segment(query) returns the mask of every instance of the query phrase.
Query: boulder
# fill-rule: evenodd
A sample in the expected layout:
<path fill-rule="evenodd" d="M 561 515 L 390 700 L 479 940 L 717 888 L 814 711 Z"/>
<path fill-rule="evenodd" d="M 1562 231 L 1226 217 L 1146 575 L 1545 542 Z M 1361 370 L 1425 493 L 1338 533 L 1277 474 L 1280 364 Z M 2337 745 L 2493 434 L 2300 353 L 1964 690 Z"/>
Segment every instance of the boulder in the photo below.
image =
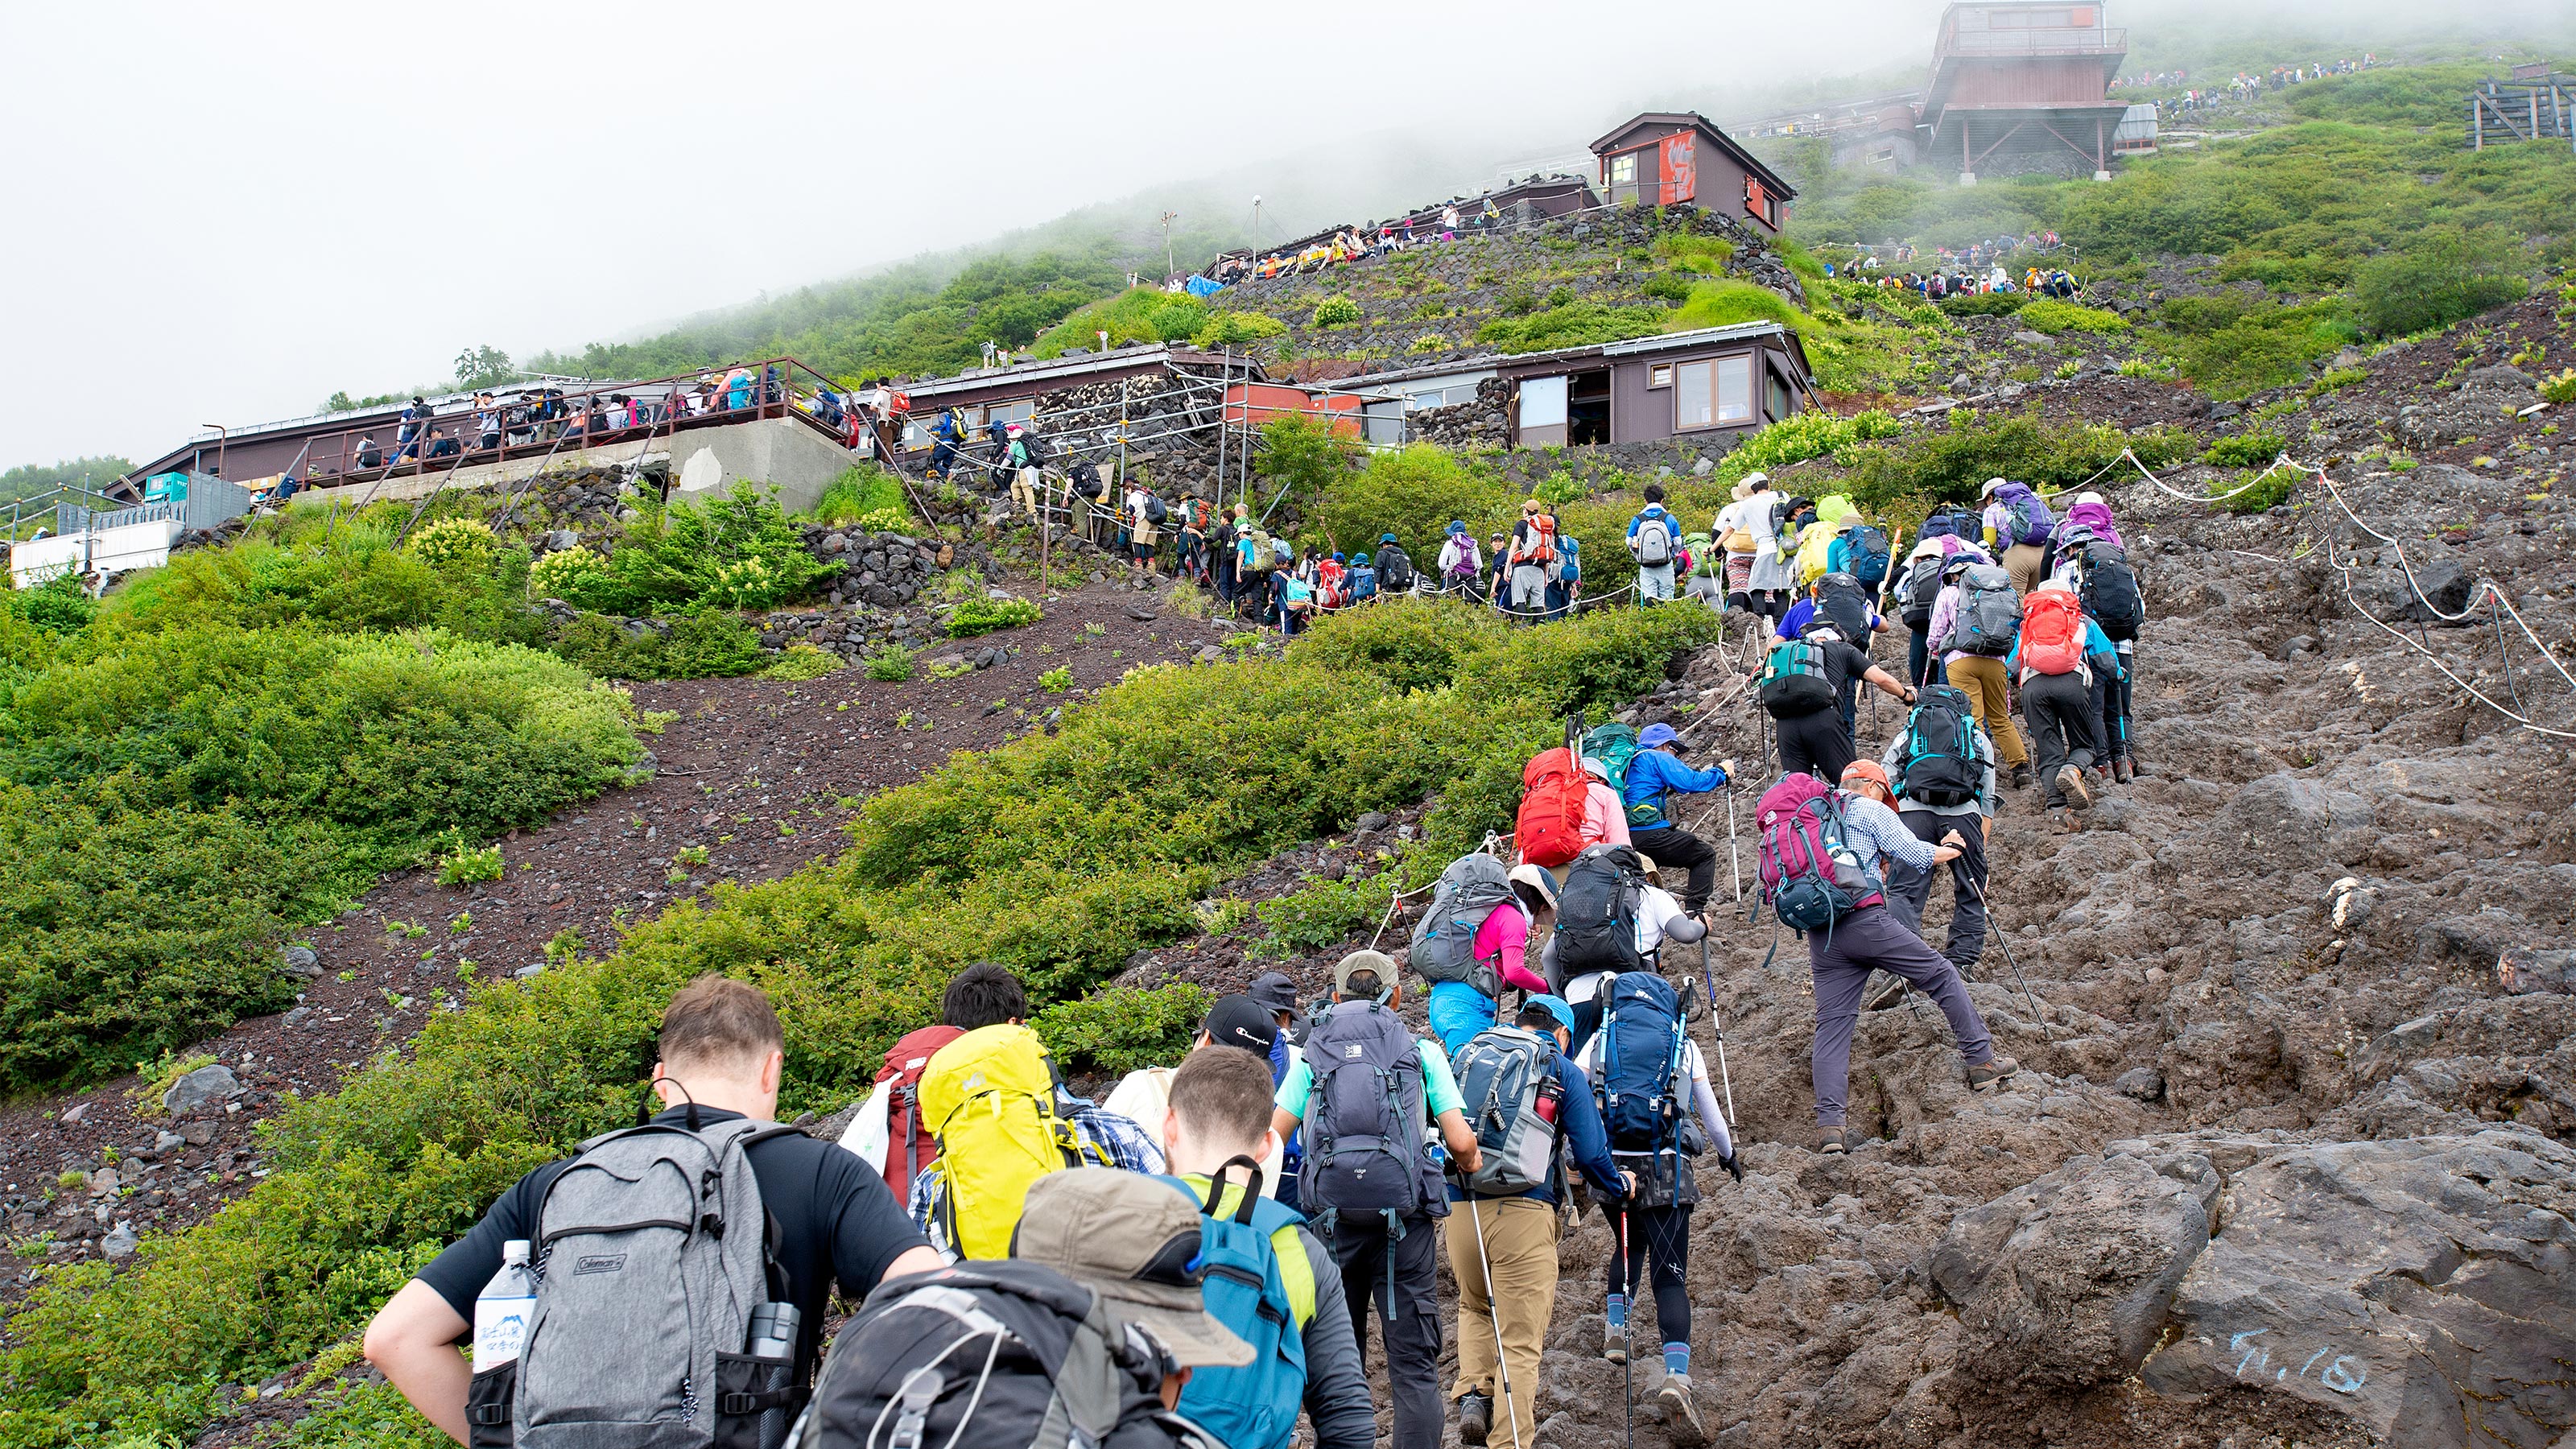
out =
<path fill-rule="evenodd" d="M 2210 1214 L 2220 1187 L 2216 1170 L 2204 1156 L 2180 1154 L 2077 1159 L 2026 1186 L 1958 1216 L 1930 1256 L 1932 1280 L 1960 1309 L 1962 1359 L 1980 1365 L 1980 1378 L 2062 1387 L 2117 1381 L 2137 1369 L 2162 1332 L 2169 1299 L 2209 1240 Z"/>
<path fill-rule="evenodd" d="M 2278 1397 L 2348 1422 L 2357 1438 L 2415 1449 L 2560 1443 L 2569 1423 L 2566 1368 L 2576 1349 L 2576 1151 L 2529 1132 L 2498 1128 L 2474 1134 L 2319 1145 L 2277 1154 L 2232 1174 L 2219 1230 L 2173 1293 L 2169 1339 L 2143 1362 L 2139 1378 L 2153 1392 L 2197 1401 L 2228 1391 Z"/>
<path fill-rule="evenodd" d="M 212 1108 L 240 1095 L 244 1089 L 232 1071 L 223 1065 L 209 1065 L 182 1076 L 162 1097 L 163 1108 L 174 1117 L 181 1117 Z"/>
<path fill-rule="evenodd" d="M 2555 994 L 2576 994 L 2576 950 L 2563 949 L 2551 950 L 2514 946 L 2502 952 L 2497 964 L 2498 980 L 2503 989 L 2512 994 L 2550 993 Z"/>
<path fill-rule="evenodd" d="M 306 946 L 290 945 L 281 949 L 279 972 L 290 977 L 306 980 L 319 978 L 324 972 L 315 952 Z"/>
<path fill-rule="evenodd" d="M 2369 802 L 2359 794 L 2335 789 L 2285 771 L 2260 778 L 2240 788 L 2220 811 L 2207 832 L 2227 855 L 2242 854 L 2272 869 L 2310 867 L 2359 860 L 2368 854 L 2376 834 Z"/>
<path fill-rule="evenodd" d="M 130 1221 L 121 1220 L 100 1240 L 99 1249 L 102 1256 L 110 1260 L 120 1260 L 131 1256 L 139 1248 L 139 1238 Z"/>

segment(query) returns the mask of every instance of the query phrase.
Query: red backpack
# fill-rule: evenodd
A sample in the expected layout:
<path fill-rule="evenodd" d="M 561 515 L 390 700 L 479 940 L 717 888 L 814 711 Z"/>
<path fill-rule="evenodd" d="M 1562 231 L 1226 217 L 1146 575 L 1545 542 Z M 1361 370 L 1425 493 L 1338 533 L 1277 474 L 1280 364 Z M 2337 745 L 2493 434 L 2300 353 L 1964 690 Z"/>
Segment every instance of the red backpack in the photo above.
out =
<path fill-rule="evenodd" d="M 1515 562 L 1547 564 L 1554 562 L 1558 556 L 1555 520 L 1550 515 L 1541 514 L 1528 517 L 1523 521 L 1527 532 L 1515 555 Z"/>
<path fill-rule="evenodd" d="M 2058 676 L 2078 671 L 2085 655 L 2086 629 L 2079 599 L 2073 593 L 2054 589 L 2038 589 L 2023 600 L 2024 615 L 2020 636 L 2019 665 L 2024 671 Z"/>
<path fill-rule="evenodd" d="M 908 1033 L 887 1051 L 876 1083 L 890 1083 L 887 1106 L 888 1144 L 884 1177 L 900 1199 L 908 1192 L 912 1178 L 939 1158 L 939 1144 L 926 1127 L 919 1103 L 919 1082 L 934 1053 L 965 1034 L 960 1028 L 935 1024 Z"/>
<path fill-rule="evenodd" d="M 1524 770 L 1524 795 L 1516 819 L 1516 842 L 1523 860 L 1543 866 L 1560 866 L 1572 861 L 1582 850 L 1589 779 L 1570 750 L 1560 747 L 1542 752 L 1529 761 Z"/>

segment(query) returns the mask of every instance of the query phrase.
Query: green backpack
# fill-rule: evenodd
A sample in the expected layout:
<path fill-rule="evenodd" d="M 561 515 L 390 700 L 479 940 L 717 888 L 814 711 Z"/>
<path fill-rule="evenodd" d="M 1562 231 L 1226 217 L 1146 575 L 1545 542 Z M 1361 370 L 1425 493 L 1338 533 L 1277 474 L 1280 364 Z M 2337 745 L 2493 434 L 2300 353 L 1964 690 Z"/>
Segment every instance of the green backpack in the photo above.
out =
<path fill-rule="evenodd" d="M 1583 758 L 1600 760 L 1606 766 L 1608 787 L 1615 793 L 1623 792 L 1626 769 L 1638 751 L 1637 731 L 1628 724 L 1613 722 L 1593 728 L 1583 736 L 1581 743 Z"/>

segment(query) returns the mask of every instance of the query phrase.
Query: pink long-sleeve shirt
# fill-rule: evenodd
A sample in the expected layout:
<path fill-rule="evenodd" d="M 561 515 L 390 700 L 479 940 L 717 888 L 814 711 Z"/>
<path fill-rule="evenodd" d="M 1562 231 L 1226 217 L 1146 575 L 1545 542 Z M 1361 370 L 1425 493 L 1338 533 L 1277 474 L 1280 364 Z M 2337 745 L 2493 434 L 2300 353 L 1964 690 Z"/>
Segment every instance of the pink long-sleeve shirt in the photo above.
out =
<path fill-rule="evenodd" d="M 1479 961 L 1496 961 L 1503 986 L 1544 994 L 1548 989 L 1546 982 L 1526 966 L 1529 919 L 1515 902 L 1506 902 L 1495 907 L 1480 926 L 1473 940 L 1473 955 Z"/>
<path fill-rule="evenodd" d="M 1582 845 L 1588 846 L 1596 844 L 1632 845 L 1625 808 L 1617 793 L 1605 783 L 1596 779 L 1589 781 L 1586 798 L 1585 819 L 1581 834 Z"/>

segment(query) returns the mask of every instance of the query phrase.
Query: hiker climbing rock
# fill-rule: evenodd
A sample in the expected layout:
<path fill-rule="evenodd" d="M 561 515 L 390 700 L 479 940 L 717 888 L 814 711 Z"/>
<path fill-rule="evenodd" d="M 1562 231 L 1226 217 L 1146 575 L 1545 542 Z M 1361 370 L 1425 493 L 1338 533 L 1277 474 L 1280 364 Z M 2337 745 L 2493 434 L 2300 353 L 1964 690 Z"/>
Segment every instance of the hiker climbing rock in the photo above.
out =
<path fill-rule="evenodd" d="M 2025 787 L 2031 778 L 2027 750 L 2012 718 L 2005 661 L 2020 631 L 2021 608 L 2005 570 L 1963 550 L 1943 563 L 1944 588 L 1935 603 L 1928 631 L 1947 683 L 1967 696 L 1979 725 L 1990 732 L 2014 788 Z"/>
<path fill-rule="evenodd" d="M 2060 580 L 2047 580 L 2025 600 L 2021 632 L 2005 662 L 2021 694 L 2025 722 L 2033 741 L 2045 806 L 2089 810 L 2098 789 L 2089 772 L 2104 753 L 2095 729 L 2094 681 L 2097 671 L 2118 672 L 2118 657 L 2098 628 L 2085 618 L 2075 594 Z"/>
<path fill-rule="evenodd" d="M 1427 1019 L 1444 1050 L 1454 1054 L 1470 1037 L 1502 1021 L 1501 996 L 1505 988 L 1545 993 L 1548 984 L 1524 963 L 1536 911 L 1554 906 L 1554 882 L 1543 869 L 1528 864 L 1512 869 L 1496 856 L 1480 851 L 1461 856 L 1445 869 L 1413 933 L 1406 965 L 1430 984 Z"/>
<path fill-rule="evenodd" d="M 1800 636 L 1776 644 L 1755 679 L 1759 704 L 1774 720 L 1782 771 L 1788 774 L 1830 772 L 1836 777 L 1857 755 L 1845 705 L 1862 681 L 1910 704 L 1915 691 L 1870 662 L 1865 652 L 1843 639 L 1830 617 L 1813 617 Z"/>
<path fill-rule="evenodd" d="M 1954 688 L 1938 685 L 1925 688 L 1877 768 L 1858 761 L 1842 777 L 1845 789 L 1854 789 L 1854 772 L 1874 767 L 1876 776 L 1865 775 L 1918 840 L 1933 845 L 1955 832 L 1960 842 L 1958 857 L 1949 863 L 1954 899 L 1943 955 L 1966 976 L 1982 957 L 1987 927 L 1983 896 L 1988 877 L 1985 846 L 1997 808 L 1997 771 L 1992 737 L 1976 724 L 1967 696 Z M 1887 874 L 1890 908 L 1919 933 L 1933 875 L 1900 861 L 1890 861 Z"/>
<path fill-rule="evenodd" d="M 1964 1058 L 1972 1091 L 2015 1073 L 2018 1062 L 1994 1054 L 1989 1034 L 1952 962 L 1934 953 L 1886 907 L 1882 861 L 1893 858 L 1921 871 L 1959 858 L 1965 843 L 1954 828 L 1935 846 L 1918 840 L 1885 804 L 1837 790 L 1811 775 L 1791 774 L 1766 791 L 1757 809 L 1763 898 L 1781 923 L 1805 935 L 1818 1021 L 1810 1057 L 1821 1151 L 1831 1155 L 1847 1150 L 1846 1105 L 1850 1048 L 1863 994 L 1872 970 L 1885 970 L 1927 993 L 1948 1019 Z"/>
<path fill-rule="evenodd" d="M 2044 548 L 2055 522 L 2047 506 L 2029 486 L 1991 477 L 1980 491 L 1986 505 L 1980 520 L 1988 547 L 1996 550 L 2016 594 L 2029 594 L 2043 576 Z"/>
<path fill-rule="evenodd" d="M 1459 1288 L 1459 1372 L 1450 1394 L 1458 1407 L 1461 1441 L 1470 1445 L 1497 1443 L 1537 1449 L 1535 1405 L 1542 1349 L 1556 1294 L 1568 1160 L 1607 1199 L 1625 1198 L 1636 1182 L 1614 1162 L 1590 1081 L 1566 1053 L 1574 1024 L 1573 1008 L 1559 997 L 1529 996 L 1512 1021 L 1483 1031 L 1459 1047 L 1452 1064 L 1482 1156 L 1477 1173 L 1451 1179 L 1447 1244 L 1451 1273 Z M 1500 1433 L 1493 1426 L 1498 1390 L 1508 1410 Z"/>
<path fill-rule="evenodd" d="M 1620 788 L 1633 847 L 1662 865 L 1687 871 L 1688 882 L 1678 896 L 1683 909 L 1694 916 L 1704 912 L 1713 889 L 1716 852 L 1706 840 L 1682 827 L 1668 815 L 1671 794 L 1701 794 L 1725 788 L 1729 783 L 1729 761 L 1705 770 L 1694 769 L 1680 759 L 1687 749 L 1672 726 L 1660 723 L 1648 726 L 1636 739 L 1637 751 L 1627 762 Z"/>
<path fill-rule="evenodd" d="M 1354 1340 L 1365 1353 L 1371 1299 L 1384 1334 L 1396 1449 L 1437 1449 L 1445 1419 L 1437 1376 L 1441 1337 L 1436 1281 L 1437 1241 L 1432 1219 L 1448 1211 L 1431 1137 L 1435 1131 L 1461 1172 L 1474 1173 L 1481 1160 L 1446 1053 L 1409 1033 L 1397 1013 L 1399 967 L 1383 953 L 1365 950 L 1346 955 L 1335 967 L 1334 1004 L 1310 1034 L 1302 1056 L 1276 1094 L 1272 1129 L 1282 1136 L 1304 1128 L 1307 1148 L 1301 1198 L 1339 1266 L 1350 1301 Z"/>
<path fill-rule="evenodd" d="M 1579 1053 L 1599 1026 L 1609 979 L 1622 972 L 1651 970 L 1665 940 L 1688 944 L 1703 939 L 1707 926 L 1653 881 L 1655 865 L 1626 844 L 1589 847 L 1569 868 L 1558 896 L 1555 934 L 1543 957 L 1547 977 L 1574 1009 L 1573 1047 Z"/>

